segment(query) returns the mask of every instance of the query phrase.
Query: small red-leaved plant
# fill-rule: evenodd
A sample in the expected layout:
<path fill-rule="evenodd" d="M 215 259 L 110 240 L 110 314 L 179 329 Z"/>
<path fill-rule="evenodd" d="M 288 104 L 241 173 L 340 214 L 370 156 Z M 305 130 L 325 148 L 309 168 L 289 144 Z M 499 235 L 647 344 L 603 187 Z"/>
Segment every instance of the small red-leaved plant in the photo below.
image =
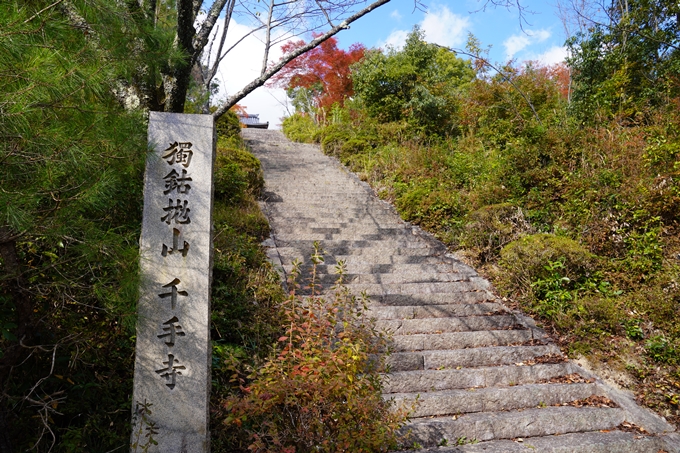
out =
<path fill-rule="evenodd" d="M 383 362 L 381 353 L 386 349 L 387 337 L 375 328 L 375 323 L 365 315 L 368 299 L 351 296 L 341 284 L 343 265 L 338 268 L 340 276 L 333 295 L 322 297 L 317 292 L 315 267 L 310 285 L 311 295 L 301 297 L 296 280 L 300 269 L 296 266 L 288 286 L 292 289 L 284 310 L 287 323 L 285 334 L 279 338 L 275 351 L 259 370 L 253 372 L 242 382 L 240 395 L 230 397 L 223 403 L 227 416 L 224 423 L 232 427 L 234 445 L 253 452 L 290 453 L 317 452 L 383 452 L 395 447 L 398 439 L 397 430 L 406 421 L 406 414 L 393 408 L 390 402 L 382 399 L 380 373 Z M 323 261 L 318 245 L 312 259 L 315 266 Z"/>

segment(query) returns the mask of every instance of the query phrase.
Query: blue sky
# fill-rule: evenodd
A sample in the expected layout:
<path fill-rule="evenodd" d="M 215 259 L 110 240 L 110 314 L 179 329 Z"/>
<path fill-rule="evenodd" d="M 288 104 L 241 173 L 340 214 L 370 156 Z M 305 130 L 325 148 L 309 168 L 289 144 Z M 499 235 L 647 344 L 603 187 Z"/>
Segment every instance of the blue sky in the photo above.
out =
<path fill-rule="evenodd" d="M 535 0 L 520 0 L 523 6 L 534 14 L 525 13 L 525 22 L 521 28 L 518 10 L 489 6 L 483 12 L 484 1 L 468 0 L 439 0 L 426 3 L 426 10 L 414 10 L 414 0 L 393 0 L 353 23 L 349 30 L 345 30 L 336 35 L 341 47 L 346 48 L 357 41 L 369 48 L 402 45 L 406 36 L 417 23 L 424 30 L 426 41 L 454 48 L 464 48 L 469 33 L 475 34 L 484 47 L 491 46 L 490 57 L 492 61 L 503 63 L 511 59 L 519 63 L 529 60 L 552 64 L 563 60 L 566 54 L 564 47 L 565 33 L 554 3 Z M 259 74 L 262 55 L 262 41 L 253 35 L 241 43 L 223 62 L 217 75 L 224 93 L 235 93 Z M 283 117 L 291 113 L 283 90 L 266 87 L 261 87 L 240 102 L 251 113 L 259 113 L 261 121 L 270 121 L 270 127 L 277 128 Z M 243 24 L 233 23 L 230 27 L 230 40 L 249 31 L 249 27 Z M 273 51 L 270 58 L 275 62 L 280 56 L 280 52 Z"/>
<path fill-rule="evenodd" d="M 427 41 L 451 47 L 464 48 L 469 33 L 473 34 L 480 40 L 484 47 L 491 45 L 491 59 L 497 62 L 504 62 L 514 57 L 519 62 L 529 60 L 539 60 L 549 63 L 561 61 L 565 55 L 563 45 L 566 38 L 561 21 L 556 14 L 556 7 L 550 2 L 521 0 L 523 5 L 535 14 L 524 14 L 526 22 L 520 26 L 519 14 L 517 10 L 488 6 L 485 11 L 479 11 L 483 6 L 483 2 L 457 0 L 428 2 L 426 11 L 414 10 L 413 0 L 390 0 L 392 1 L 354 23 L 351 29 L 337 34 L 342 47 L 358 41 L 369 47 L 383 47 L 387 44 L 401 44 L 406 34 L 417 24 L 425 31 Z"/>

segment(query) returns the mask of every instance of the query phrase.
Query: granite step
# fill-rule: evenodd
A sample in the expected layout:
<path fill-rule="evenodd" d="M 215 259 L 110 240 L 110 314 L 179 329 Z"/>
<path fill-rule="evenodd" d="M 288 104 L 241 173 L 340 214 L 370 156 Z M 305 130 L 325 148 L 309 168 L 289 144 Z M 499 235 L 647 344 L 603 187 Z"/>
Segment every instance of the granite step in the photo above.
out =
<path fill-rule="evenodd" d="M 508 313 L 509 311 L 506 307 L 499 303 L 493 302 L 481 302 L 474 304 L 461 304 L 437 305 L 419 306 L 421 305 L 407 306 L 380 306 L 374 303 L 370 305 L 366 315 L 374 319 L 385 320 L 420 319 L 479 316 L 486 316 L 501 313 Z"/>
<path fill-rule="evenodd" d="M 385 273 L 357 274 L 348 272 L 343 275 L 343 281 L 347 284 L 379 284 L 383 285 L 390 284 L 417 283 L 433 283 L 452 282 L 467 281 L 471 278 L 479 276 L 474 272 L 452 272 L 432 273 L 427 273 L 423 272 L 415 273 Z M 318 267 L 316 273 L 316 277 L 322 282 L 334 283 L 338 278 L 338 274 L 334 273 L 328 274 L 320 273 Z M 311 269 L 302 273 L 302 275 L 311 275 Z"/>
<path fill-rule="evenodd" d="M 392 208 L 381 203 L 362 203 L 358 206 L 346 204 L 339 205 L 332 207 L 310 204 L 296 205 L 292 210 L 287 203 L 279 202 L 277 203 L 269 203 L 267 207 L 267 211 L 283 221 L 289 218 L 298 219 L 302 216 L 312 219 L 330 219 L 334 218 L 339 222 L 347 221 L 347 219 L 358 218 L 365 218 L 386 220 L 391 219 L 396 220 L 401 218 Z"/>
<path fill-rule="evenodd" d="M 404 336 L 419 334 L 441 334 L 457 332 L 466 332 L 508 330 L 528 330 L 527 326 L 520 323 L 520 320 L 515 316 L 511 314 L 507 315 L 471 316 L 465 317 L 450 317 L 428 318 L 404 319 L 382 319 L 376 321 L 376 328 L 383 330 L 393 335 Z"/>
<path fill-rule="evenodd" d="M 560 349 L 553 344 L 540 344 L 538 345 L 488 346 L 479 346 L 471 348 L 394 352 L 387 357 L 386 362 L 392 372 L 473 368 L 481 368 L 493 366 L 505 366 L 509 365 L 520 366 L 537 362 L 537 358 L 550 359 L 559 363 L 561 355 Z"/>
<path fill-rule="evenodd" d="M 501 386 L 507 387 L 540 382 L 564 376 L 579 374 L 577 369 L 569 362 L 538 364 L 526 366 L 510 365 L 455 369 L 457 368 L 393 372 L 384 376 L 383 394 L 423 392 L 456 389 L 465 389 Z"/>
<path fill-rule="evenodd" d="M 420 265 L 423 264 L 446 264 L 449 260 L 442 254 L 440 255 L 430 254 L 420 249 L 397 249 L 386 252 L 380 249 L 372 251 L 363 249 L 358 249 L 353 251 L 354 255 L 342 254 L 323 254 L 324 264 L 333 266 L 342 260 L 348 267 L 356 265 L 367 266 L 398 264 Z M 293 252 L 289 248 L 282 253 L 286 261 L 285 265 L 291 265 L 296 258 L 303 266 L 311 266 L 310 254 L 297 250 Z"/>
<path fill-rule="evenodd" d="M 480 348 L 490 346 L 502 346 L 525 345 L 533 343 L 549 341 L 544 332 L 538 329 L 526 329 L 524 330 L 500 330 L 444 333 L 438 334 L 425 334 L 395 335 L 391 337 L 390 344 L 391 352 L 407 352 Z"/>
<path fill-rule="evenodd" d="M 460 389 L 453 389 L 415 393 L 391 393 L 386 396 L 395 403 L 397 407 L 413 408 L 409 416 L 413 418 L 465 414 L 481 412 L 496 412 L 541 407 L 554 406 L 585 399 L 594 395 L 603 397 L 603 390 L 595 383 L 574 383 L 570 384 L 528 384 L 509 387 L 499 387 Z"/>
<path fill-rule="evenodd" d="M 346 240 L 354 240 L 353 236 L 369 234 L 374 235 L 382 235 L 385 237 L 409 237 L 413 235 L 410 231 L 406 231 L 402 226 L 383 227 L 373 224 L 366 224 L 362 225 L 353 225 L 342 227 L 338 226 L 334 227 L 326 226 L 327 227 L 304 225 L 286 225 L 285 230 L 283 228 L 277 229 L 275 225 L 270 225 L 278 238 L 283 234 L 298 239 L 309 239 L 304 236 L 315 234 L 323 236 L 328 235 L 344 235 Z"/>
<path fill-rule="evenodd" d="M 276 215 L 273 218 L 273 223 L 286 224 L 293 226 L 301 224 L 315 224 L 323 226 L 328 226 L 331 221 L 337 226 L 344 224 L 353 224 L 358 223 L 375 224 L 377 219 L 390 219 L 396 225 L 410 226 L 398 214 L 392 207 L 381 202 L 355 208 L 351 211 L 344 209 L 338 209 L 332 210 L 327 208 L 326 212 L 310 212 L 307 207 L 299 204 L 287 203 L 282 201 L 274 202 L 269 202 L 261 199 L 259 202 L 264 211 Z M 359 213 L 353 217 L 352 212 Z M 378 207 L 378 209 L 373 209 L 373 207 Z M 342 217 L 333 217 L 337 215 Z"/>
<path fill-rule="evenodd" d="M 273 187 L 267 187 L 265 191 L 261 196 L 261 200 L 267 202 L 278 205 L 277 207 L 288 205 L 294 206 L 298 210 L 304 212 L 305 208 L 317 210 L 325 212 L 336 210 L 340 207 L 347 207 L 355 211 L 365 210 L 366 205 L 373 206 L 379 206 L 383 209 L 392 209 L 390 206 L 379 200 L 359 187 L 351 187 L 346 197 L 331 193 L 326 194 L 324 190 L 329 188 L 316 186 L 312 188 L 306 196 L 298 193 L 293 193 Z"/>
<path fill-rule="evenodd" d="M 359 185 L 344 185 L 341 190 L 332 189 L 328 190 L 310 190 L 310 192 L 290 190 L 284 186 L 276 191 L 265 191 L 263 198 L 273 195 L 284 197 L 291 197 L 303 203 L 307 200 L 315 200 L 336 199 L 342 201 L 346 201 L 348 197 L 365 196 L 372 201 L 376 201 L 374 195 L 370 193 L 363 187 Z"/>
<path fill-rule="evenodd" d="M 399 274 L 426 275 L 451 272 L 468 274 L 472 276 L 478 276 L 475 270 L 462 263 L 443 263 L 439 260 L 434 264 L 374 264 L 358 263 L 346 264 L 347 275 L 352 274 L 356 275 L 361 274 Z M 337 265 L 329 264 L 321 264 L 316 266 L 316 272 L 319 274 L 336 274 L 337 270 Z M 309 263 L 300 267 L 302 271 L 307 272 L 311 270 L 312 265 Z M 293 265 L 284 265 L 284 271 L 289 272 L 293 269 Z"/>
<path fill-rule="evenodd" d="M 413 295 L 436 294 L 450 295 L 457 292 L 484 291 L 490 290 L 491 286 L 488 280 L 478 277 L 470 277 L 469 279 L 453 282 L 435 282 L 413 283 L 375 284 L 368 283 L 364 284 L 356 283 L 349 283 L 345 285 L 353 294 L 359 294 L 364 292 L 370 296 L 401 295 Z"/>
<path fill-rule="evenodd" d="M 356 254 L 358 250 L 365 249 L 368 251 L 380 251 L 382 254 L 395 249 L 417 249 L 422 251 L 422 254 L 429 254 L 437 252 L 430 243 L 420 240 L 411 240 L 389 239 L 382 240 L 366 239 L 362 240 L 356 239 L 345 240 L 339 239 L 329 240 L 293 239 L 281 240 L 273 233 L 274 240 L 278 248 L 295 248 L 301 251 L 312 251 L 316 241 L 322 250 L 329 254 Z"/>
<path fill-rule="evenodd" d="M 278 219 L 270 222 L 270 226 L 274 231 L 281 230 L 287 230 L 290 228 L 303 228 L 307 229 L 318 228 L 337 228 L 346 229 L 355 227 L 360 228 L 367 228 L 392 229 L 401 228 L 414 235 L 420 234 L 420 232 L 407 224 L 398 217 L 394 215 L 384 219 L 378 219 L 371 217 L 364 216 L 357 218 L 352 217 L 343 219 L 339 219 L 335 216 L 326 218 L 310 217 L 306 217 L 304 213 L 299 213 L 299 216 L 290 217 L 283 219 Z"/>
<path fill-rule="evenodd" d="M 306 232 L 301 231 L 295 232 L 288 231 L 284 233 L 279 230 L 273 230 L 272 234 L 278 244 L 291 243 L 298 241 L 317 241 L 325 245 L 330 242 L 334 243 L 336 242 L 345 243 L 371 241 L 382 241 L 384 240 L 397 241 L 409 240 L 409 234 L 404 232 L 398 233 L 388 233 L 382 232 L 376 229 L 357 229 L 350 231 L 344 231 L 336 233 Z"/>
<path fill-rule="evenodd" d="M 628 432 L 617 430 L 601 430 L 603 431 L 535 437 L 519 438 L 515 440 L 503 440 L 475 443 L 470 443 L 467 437 L 459 442 L 464 445 L 457 446 L 429 448 L 417 450 L 417 453 L 543 453 L 661 453 L 680 453 L 680 439 L 670 439 L 633 432 Z M 449 446 L 455 442 L 448 442 Z M 415 449 L 412 453 L 416 453 Z"/>
<path fill-rule="evenodd" d="M 433 447 L 446 442 L 455 444 L 459 439 L 466 439 L 470 441 L 486 441 L 504 439 L 511 439 L 606 430 L 613 430 L 626 420 L 626 412 L 621 408 L 554 406 L 549 407 L 493 412 L 482 412 L 442 417 L 415 418 L 407 425 L 412 441 L 426 447 Z M 576 443 L 573 447 L 578 448 Z"/>
<path fill-rule="evenodd" d="M 320 222 L 319 219 L 299 217 L 297 218 L 291 218 L 284 221 L 276 220 L 270 223 L 270 226 L 278 225 L 283 228 L 290 229 L 299 228 L 303 228 L 312 230 L 317 229 L 321 229 L 342 230 L 356 228 L 376 228 L 380 230 L 384 230 L 387 234 L 392 230 L 399 230 L 407 232 L 414 235 L 419 234 L 419 230 L 399 220 L 398 221 L 382 224 L 372 219 L 365 218 L 351 218 L 340 223 L 337 218 L 323 219 Z"/>
<path fill-rule="evenodd" d="M 420 305 L 426 307 L 434 305 L 465 304 L 470 304 L 488 302 L 495 302 L 499 300 L 491 291 L 485 291 L 474 290 L 472 291 L 460 291 L 453 293 L 406 294 L 394 294 L 374 295 L 370 297 L 373 304 L 380 306 L 407 306 Z"/>

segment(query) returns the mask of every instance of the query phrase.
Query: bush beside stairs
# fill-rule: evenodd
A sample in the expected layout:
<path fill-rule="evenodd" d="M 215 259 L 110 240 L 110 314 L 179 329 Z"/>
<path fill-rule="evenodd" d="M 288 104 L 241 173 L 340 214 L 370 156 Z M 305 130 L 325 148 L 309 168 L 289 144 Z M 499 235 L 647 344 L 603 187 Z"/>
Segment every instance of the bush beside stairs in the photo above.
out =
<path fill-rule="evenodd" d="M 378 320 L 378 326 L 392 332 L 392 354 L 388 357 L 389 371 L 385 378 L 385 398 L 393 398 L 398 405 L 415 406 L 409 423 L 403 429 L 414 452 L 614 452 L 680 453 L 680 436 L 663 418 L 637 405 L 629 393 L 615 389 L 566 358 L 531 318 L 507 308 L 496 296 L 489 282 L 447 252 L 445 246 L 418 228 L 404 222 L 390 205 L 378 199 L 370 188 L 333 159 L 322 154 L 317 146 L 289 142 L 279 131 L 243 129 L 244 140 L 262 163 L 266 184 L 262 206 L 272 228 L 272 237 L 268 242 L 270 258 L 283 274 L 289 273 L 296 258 L 308 266 L 314 241 L 320 242 L 326 254 L 325 263 L 316 267 L 320 283 L 329 290 L 336 278 L 332 271 L 337 261 L 345 261 L 347 286 L 353 294 L 367 293 L 371 301 L 370 314 Z"/>

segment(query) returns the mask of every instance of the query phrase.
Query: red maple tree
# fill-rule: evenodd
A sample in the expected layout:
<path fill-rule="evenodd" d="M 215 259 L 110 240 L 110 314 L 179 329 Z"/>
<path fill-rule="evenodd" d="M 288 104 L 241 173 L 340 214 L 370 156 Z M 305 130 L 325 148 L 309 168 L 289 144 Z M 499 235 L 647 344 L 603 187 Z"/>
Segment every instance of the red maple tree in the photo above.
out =
<path fill-rule="evenodd" d="M 336 38 L 330 38 L 317 47 L 298 57 L 285 65 L 279 73 L 272 77 L 271 84 L 288 90 L 300 87 L 312 89 L 314 96 L 314 102 L 317 107 L 327 111 L 335 102 L 342 106 L 347 98 L 353 95 L 353 88 L 350 73 L 350 66 L 363 58 L 366 49 L 362 44 L 356 43 L 350 46 L 348 51 L 338 48 Z M 286 54 L 297 48 L 307 44 L 302 40 L 297 41 L 290 41 L 282 46 L 282 51 Z"/>

